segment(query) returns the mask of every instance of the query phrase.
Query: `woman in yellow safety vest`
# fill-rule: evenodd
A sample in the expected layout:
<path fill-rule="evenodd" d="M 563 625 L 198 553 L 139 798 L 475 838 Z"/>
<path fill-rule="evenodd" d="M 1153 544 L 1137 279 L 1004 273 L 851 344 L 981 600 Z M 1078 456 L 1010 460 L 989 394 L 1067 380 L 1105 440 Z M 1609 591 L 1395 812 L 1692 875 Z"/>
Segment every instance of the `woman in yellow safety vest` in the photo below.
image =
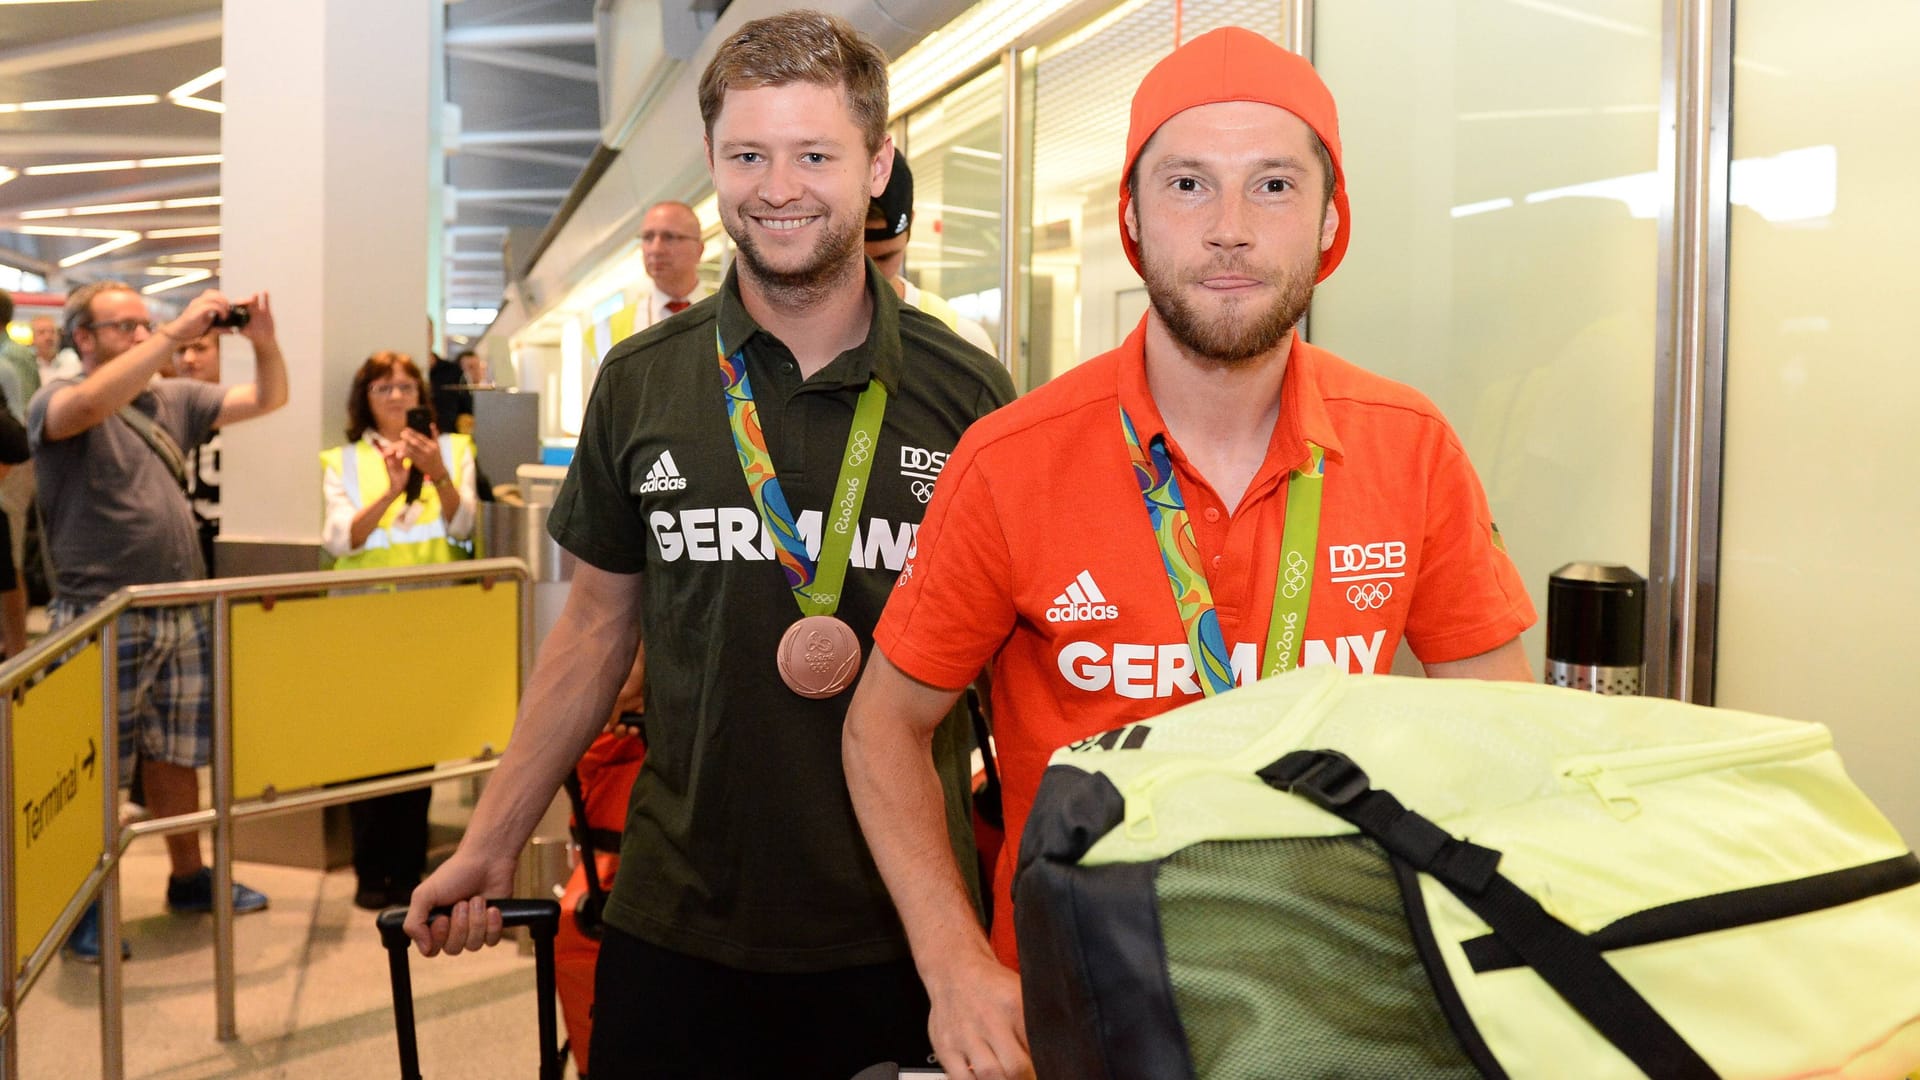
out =
<path fill-rule="evenodd" d="M 471 558 L 477 501 L 474 446 L 468 435 L 452 434 L 425 435 L 408 427 L 408 410 L 432 408 L 420 370 L 406 354 L 384 351 L 372 355 L 355 374 L 348 403 L 347 443 L 321 453 L 326 514 L 322 530 L 322 547 L 336 569 L 421 565 Z M 409 494 L 409 468 L 418 469 L 422 482 Z"/>
<path fill-rule="evenodd" d="M 347 443 L 321 453 L 325 507 L 321 546 L 335 569 L 412 566 L 472 558 L 477 499 L 474 445 L 467 435 L 441 433 L 429 423 L 430 436 L 408 426 L 409 410 L 431 408 L 427 383 L 417 365 L 405 354 L 382 350 L 367 359 L 353 378 L 348 404 Z M 371 909 L 407 903 L 426 865 L 429 788 L 366 799 L 351 805 L 358 906 Z M 420 475 L 417 486 L 409 483 L 413 469 Z"/>

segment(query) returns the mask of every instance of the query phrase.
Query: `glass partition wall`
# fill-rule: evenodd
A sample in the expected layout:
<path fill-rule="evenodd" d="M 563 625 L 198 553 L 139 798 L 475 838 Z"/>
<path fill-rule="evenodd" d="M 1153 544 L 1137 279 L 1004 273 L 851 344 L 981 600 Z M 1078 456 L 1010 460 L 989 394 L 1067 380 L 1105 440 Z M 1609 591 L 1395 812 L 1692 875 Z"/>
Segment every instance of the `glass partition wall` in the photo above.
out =
<path fill-rule="evenodd" d="M 904 275 L 918 287 L 947 299 L 961 315 L 981 323 L 996 342 L 1001 332 L 1002 211 L 1004 94 L 1002 72 L 995 66 L 906 115 L 900 148 L 909 161 L 914 181 L 914 217 Z"/>
<path fill-rule="evenodd" d="M 1920 218 L 1914 209 L 1914 177 L 1920 166 L 1920 5 L 1907 0 L 1857 0 L 1839 11 L 1776 0 L 1742 0 L 1733 27 L 1724 466 L 1721 475 L 1720 587 L 1714 685 L 1718 704 L 1825 722 L 1855 778 L 1914 840 L 1920 839 L 1920 795 L 1912 781 L 1917 741 L 1905 692 L 1898 681 L 1920 629 L 1920 571 L 1911 555 L 1920 527 L 1912 475 L 1920 454 L 1920 360 L 1907 318 L 1920 287 Z"/>
<path fill-rule="evenodd" d="M 1573 560 L 1623 563 L 1647 574 L 1655 369 L 1662 12 L 1659 0 L 1594 0 L 1530 5 L 1480 0 L 1343 0 L 1315 5 L 1312 57 L 1338 102 L 1352 219 L 1352 244 L 1339 270 L 1316 292 L 1308 338 L 1367 369 L 1414 386 L 1434 400 L 1457 430 L 1487 490 L 1491 508 L 1543 621 L 1524 637 L 1535 672 L 1542 671 L 1547 579 L 1555 568 Z"/>

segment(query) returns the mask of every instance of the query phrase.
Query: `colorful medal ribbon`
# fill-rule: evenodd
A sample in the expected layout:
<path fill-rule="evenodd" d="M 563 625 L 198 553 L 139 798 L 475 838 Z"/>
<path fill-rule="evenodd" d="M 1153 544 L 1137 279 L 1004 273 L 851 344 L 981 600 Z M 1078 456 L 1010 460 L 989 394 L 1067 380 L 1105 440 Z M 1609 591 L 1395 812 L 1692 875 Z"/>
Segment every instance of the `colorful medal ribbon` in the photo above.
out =
<path fill-rule="evenodd" d="M 1122 407 L 1121 418 L 1137 481 L 1188 641 L 1203 693 L 1209 697 L 1234 688 L 1231 662 L 1205 574 L 1200 568 L 1201 556 L 1164 436 L 1157 436 L 1143 449 L 1133 422 Z M 1263 665 L 1258 678 L 1280 674 L 1298 666 L 1313 579 L 1325 462 L 1323 448 L 1308 442 L 1309 462 L 1290 476 L 1284 529 Z"/>
<path fill-rule="evenodd" d="M 829 514 L 823 515 L 819 560 L 812 559 L 777 478 L 748 379 L 744 345 L 729 357 L 716 332 L 716 349 L 723 378 L 729 424 L 742 470 L 788 583 L 804 615 L 831 615 L 837 610 L 852 548 L 853 536 L 864 501 L 886 405 L 887 391 L 877 378 L 872 378 L 858 400 Z"/>

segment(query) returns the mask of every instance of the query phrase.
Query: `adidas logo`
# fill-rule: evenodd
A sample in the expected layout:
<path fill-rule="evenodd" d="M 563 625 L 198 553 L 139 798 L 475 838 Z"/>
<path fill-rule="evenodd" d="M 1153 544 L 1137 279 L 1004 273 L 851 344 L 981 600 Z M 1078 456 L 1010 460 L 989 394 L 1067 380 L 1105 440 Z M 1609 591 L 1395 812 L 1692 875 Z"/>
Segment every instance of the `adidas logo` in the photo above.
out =
<path fill-rule="evenodd" d="M 673 460 L 670 451 L 664 451 L 650 469 L 645 480 L 639 488 L 640 494 L 678 490 L 687 488 L 687 481 L 680 473 Z"/>
<path fill-rule="evenodd" d="M 1108 603 L 1088 571 L 1083 570 L 1053 602 L 1054 606 L 1047 609 L 1045 616 L 1050 623 L 1066 623 L 1113 620 L 1118 618 L 1118 606 Z"/>

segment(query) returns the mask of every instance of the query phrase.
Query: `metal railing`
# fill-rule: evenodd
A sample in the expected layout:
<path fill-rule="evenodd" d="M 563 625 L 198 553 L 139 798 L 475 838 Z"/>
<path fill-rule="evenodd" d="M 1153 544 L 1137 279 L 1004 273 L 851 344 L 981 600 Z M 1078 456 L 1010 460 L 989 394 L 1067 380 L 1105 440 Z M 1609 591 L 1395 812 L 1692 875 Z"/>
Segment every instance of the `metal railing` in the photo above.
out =
<path fill-rule="evenodd" d="M 216 1034 L 222 1041 L 237 1039 L 232 904 L 233 829 L 236 821 L 294 813 L 490 772 L 504 746 L 483 745 L 472 758 L 401 775 L 346 782 L 284 794 L 269 786 L 247 801 L 235 798 L 233 605 L 258 601 L 265 611 L 282 599 L 362 596 L 394 586 L 446 586 L 477 582 L 484 591 L 508 581 L 517 589 L 515 705 L 531 665 L 533 597 L 527 565 L 519 559 L 488 559 L 392 570 L 330 571 L 224 579 L 123 589 L 0 667 L 0 747 L 7 748 L 9 761 L 0 768 L 0 804 L 17 813 L 14 771 L 15 711 L 26 693 L 97 645 L 100 660 L 99 777 L 102 829 L 99 855 L 25 959 L 17 956 L 19 880 L 14 821 L 0 831 L 0 1075 L 14 1077 L 18 1072 L 17 1025 L 21 1003 L 96 895 L 100 902 L 103 1077 L 116 1080 L 124 1073 L 118 861 L 137 838 L 212 830 L 216 1016 Z M 213 653 L 212 807 L 119 827 L 117 622 L 129 610 L 209 604 Z M 436 627 L 439 640 L 457 656 L 459 627 Z M 395 771 L 383 763 L 368 766 L 362 776 Z M 344 707 L 364 704 L 343 693 Z"/>

